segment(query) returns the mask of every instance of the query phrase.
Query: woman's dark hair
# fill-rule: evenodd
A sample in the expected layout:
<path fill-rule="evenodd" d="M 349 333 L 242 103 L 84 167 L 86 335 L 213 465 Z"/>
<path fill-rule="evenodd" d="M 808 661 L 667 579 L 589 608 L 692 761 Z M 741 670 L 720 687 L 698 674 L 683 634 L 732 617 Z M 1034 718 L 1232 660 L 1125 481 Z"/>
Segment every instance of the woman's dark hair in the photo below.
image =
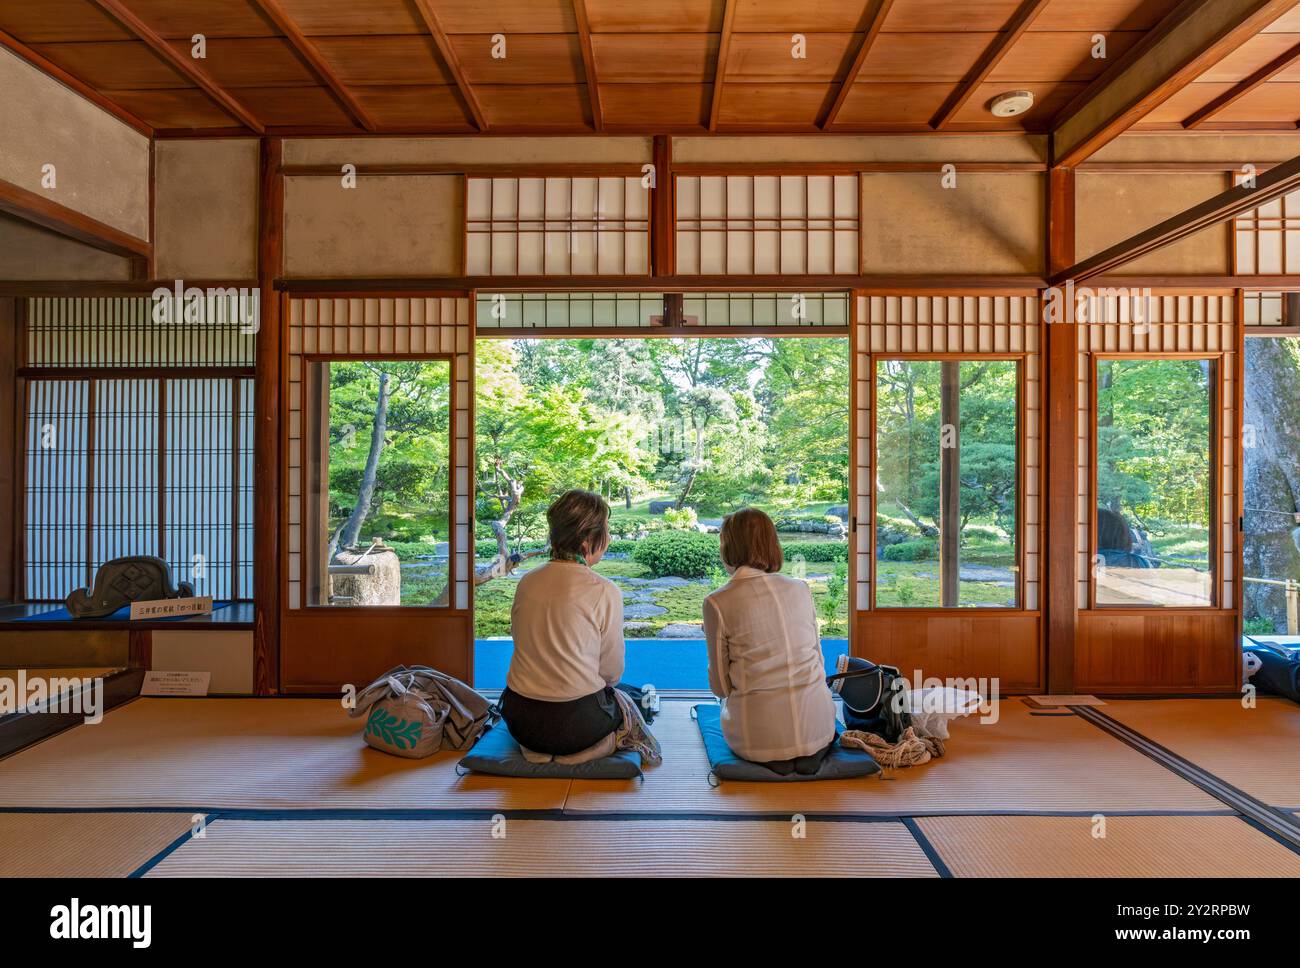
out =
<path fill-rule="evenodd" d="M 720 534 L 720 552 L 723 563 L 734 569 L 746 566 L 770 573 L 779 572 L 783 564 L 783 554 L 774 524 L 768 515 L 758 509 L 743 509 L 724 517 Z"/>
<path fill-rule="evenodd" d="M 1131 552 L 1133 548 L 1132 532 L 1126 518 L 1120 513 L 1098 506 L 1097 513 L 1098 548 L 1123 552 Z"/>
<path fill-rule="evenodd" d="M 584 544 L 589 551 L 607 544 L 609 539 L 608 522 L 610 511 L 608 504 L 597 494 L 582 490 L 570 490 L 561 495 L 547 510 L 551 559 L 575 561 L 584 553 Z"/>

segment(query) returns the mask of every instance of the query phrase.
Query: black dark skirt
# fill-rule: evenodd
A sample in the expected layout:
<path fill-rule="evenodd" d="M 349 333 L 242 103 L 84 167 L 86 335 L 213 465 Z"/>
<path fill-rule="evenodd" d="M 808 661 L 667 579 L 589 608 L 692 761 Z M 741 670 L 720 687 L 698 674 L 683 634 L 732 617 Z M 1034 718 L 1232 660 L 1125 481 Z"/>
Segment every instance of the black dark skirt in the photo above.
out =
<path fill-rule="evenodd" d="M 622 724 L 622 716 L 611 686 L 576 700 L 555 702 L 532 699 L 504 689 L 499 705 L 504 721 L 512 736 L 525 748 L 535 752 L 559 756 L 575 754 L 589 748 L 617 729 Z"/>

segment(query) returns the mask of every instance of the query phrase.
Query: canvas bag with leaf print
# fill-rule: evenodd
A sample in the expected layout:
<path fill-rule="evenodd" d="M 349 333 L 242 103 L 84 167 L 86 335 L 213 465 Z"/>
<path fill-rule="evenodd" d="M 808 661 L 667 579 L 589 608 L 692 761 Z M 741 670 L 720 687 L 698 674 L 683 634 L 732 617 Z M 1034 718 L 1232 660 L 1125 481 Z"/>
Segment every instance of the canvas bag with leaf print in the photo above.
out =
<path fill-rule="evenodd" d="M 349 716 L 366 718 L 363 735 L 367 745 L 394 755 L 410 758 L 427 757 L 443 748 L 463 749 L 471 745 L 482 731 L 495 720 L 495 714 L 487 700 L 461 681 L 430 668 L 398 666 L 381 676 L 359 694 Z"/>

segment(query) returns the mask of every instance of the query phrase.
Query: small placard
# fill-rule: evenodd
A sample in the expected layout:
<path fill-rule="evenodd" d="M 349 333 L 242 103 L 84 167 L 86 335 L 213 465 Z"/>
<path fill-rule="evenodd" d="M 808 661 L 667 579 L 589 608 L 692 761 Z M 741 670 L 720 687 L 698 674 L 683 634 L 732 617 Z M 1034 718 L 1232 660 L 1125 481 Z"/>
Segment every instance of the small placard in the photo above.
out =
<path fill-rule="evenodd" d="M 209 688 L 211 673 L 206 671 L 201 672 L 163 671 L 149 671 L 145 675 L 142 685 L 140 695 L 145 696 L 206 696 Z"/>
<path fill-rule="evenodd" d="M 140 601 L 132 602 L 130 610 L 130 621 L 166 618 L 182 616 L 211 614 L 213 610 L 213 598 L 210 596 Z"/>
<path fill-rule="evenodd" d="M 1042 708 L 1070 706 L 1105 706 L 1105 702 L 1092 695 L 1079 695 L 1057 694 L 1055 695 L 1033 695 L 1026 697 L 1029 701 Z"/>

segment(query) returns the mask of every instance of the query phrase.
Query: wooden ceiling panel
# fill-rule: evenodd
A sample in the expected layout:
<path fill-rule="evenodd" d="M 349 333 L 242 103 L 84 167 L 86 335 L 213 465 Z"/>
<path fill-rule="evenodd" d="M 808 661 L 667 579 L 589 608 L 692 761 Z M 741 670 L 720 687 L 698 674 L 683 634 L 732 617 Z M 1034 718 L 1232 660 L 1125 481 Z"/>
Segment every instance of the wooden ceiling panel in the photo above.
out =
<path fill-rule="evenodd" d="M 495 84 L 538 85 L 579 84 L 585 77 L 578 35 L 553 33 L 533 34 L 518 33 L 506 35 L 505 57 L 494 59 L 492 34 L 459 34 L 451 37 L 450 41 L 467 80 L 473 86 Z"/>
<path fill-rule="evenodd" d="M 862 36 L 849 33 L 809 33 L 804 35 L 803 57 L 794 57 L 789 33 L 736 33 L 731 36 L 725 67 L 725 80 L 729 85 L 732 81 L 815 82 L 828 82 L 844 78 Z"/>
<path fill-rule="evenodd" d="M 128 0 L 129 9 L 160 35 L 169 40 L 189 40 L 198 32 L 209 38 L 248 38 L 277 36 L 279 32 L 250 0 L 134 0 Z"/>
<path fill-rule="evenodd" d="M 655 36 L 653 45 L 648 43 L 645 35 L 604 33 L 591 35 L 597 77 L 601 80 L 603 95 L 605 84 L 637 82 L 678 81 L 697 83 L 711 83 L 715 73 L 718 39 L 716 35 L 700 33 L 667 34 Z"/>
<path fill-rule="evenodd" d="M 159 57 L 143 41 L 93 41 L 91 42 L 44 44 L 34 45 L 34 49 L 57 65 L 96 89 L 167 89 L 194 86 Z"/>
<path fill-rule="evenodd" d="M 326 88 L 317 86 L 293 88 L 243 88 L 234 93 L 267 126 L 319 127 L 355 129 L 356 125 Z"/>
<path fill-rule="evenodd" d="M 870 47 L 859 75 L 859 80 L 877 80 L 923 82 L 943 81 L 958 82 L 971 70 L 997 34 L 992 32 L 953 34 L 915 33 L 887 33 L 881 32 Z"/>
<path fill-rule="evenodd" d="M 134 36 L 89 0 L 0 0 L 0 29 L 28 44 L 91 41 L 134 40 Z"/>
<path fill-rule="evenodd" d="M 1208 123 L 1267 123 L 1285 121 L 1300 122 L 1300 82 L 1271 81 L 1261 85 L 1225 107 L 1214 115 Z"/>
<path fill-rule="evenodd" d="M 713 84 L 658 83 L 654 84 L 601 84 L 601 97 L 606 126 L 645 130 L 660 127 L 667 129 L 701 128 L 707 124 Z"/>
<path fill-rule="evenodd" d="M 157 129 L 186 129 L 236 127 L 238 123 L 221 109 L 203 92 L 196 88 L 165 90 L 123 90 L 105 89 L 103 93 L 113 101 L 144 120 Z"/>
<path fill-rule="evenodd" d="M 760 128 L 774 126 L 798 127 L 807 126 L 812 129 L 835 94 L 835 86 L 829 83 L 749 83 L 728 81 L 722 89 L 722 97 L 718 120 L 719 126 Z"/>
<path fill-rule="evenodd" d="M 1052 0 L 1030 27 L 1029 31 L 1082 31 L 1097 32 L 1149 30 L 1180 4 L 1181 0 Z"/>
<path fill-rule="evenodd" d="M 1053 117 L 1087 86 L 1084 82 L 1041 82 L 1010 78 L 996 83 L 986 82 L 976 87 L 971 97 L 953 117 L 954 124 L 985 124 L 1008 129 L 1045 130 Z M 1034 95 L 1034 104 L 1026 114 L 1004 119 L 997 118 L 989 112 L 989 104 L 993 98 L 1009 90 L 1030 90 Z"/>
<path fill-rule="evenodd" d="M 895 0 L 882 29 L 888 32 L 934 32 L 945 33 L 1001 31 L 1015 14 L 1020 5 L 1020 0 Z"/>
<path fill-rule="evenodd" d="M 313 86 L 318 83 L 317 79 L 297 55 L 285 39 L 277 37 L 259 38 L 213 38 L 207 42 L 207 58 L 201 63 L 219 84 L 228 88 L 251 87 L 282 87 Z M 177 50 L 187 54 L 191 49 L 189 40 L 175 40 L 170 43 Z"/>
<path fill-rule="evenodd" d="M 1092 58 L 1093 32 L 1075 32 L 1035 33 L 1031 31 L 1019 39 L 989 75 L 991 82 L 1015 78 L 1039 81 L 1091 81 L 1111 66 L 1142 37 L 1142 33 L 1117 31 L 1106 35 L 1106 58 Z"/>
<path fill-rule="evenodd" d="M 1198 77 L 1198 82 L 1236 82 L 1247 78 L 1300 44 L 1300 34 L 1276 33 L 1261 33 L 1246 42 Z M 1282 81 L 1300 81 L 1300 58 L 1287 67 L 1272 76 L 1271 80 Z"/>
<path fill-rule="evenodd" d="M 473 124 L 467 117 L 454 85 L 433 85 L 429 86 L 355 87 L 352 93 L 383 129 L 429 130 L 467 132 L 475 130 Z"/>
<path fill-rule="evenodd" d="M 836 119 L 835 126 L 912 125 L 927 127 L 930 120 L 939 109 L 952 91 L 952 85 L 947 83 L 927 83 L 907 84 L 858 82 L 851 88 Z"/>
<path fill-rule="evenodd" d="M 440 57 L 432 37 L 426 34 L 358 37 L 318 37 L 313 40 L 332 70 L 344 85 L 434 85 L 455 84 L 454 77 Z"/>
<path fill-rule="evenodd" d="M 577 28 L 572 0 L 444 0 L 430 0 L 430 4 L 443 30 L 449 34 L 464 33 L 575 33 Z M 588 5 L 589 10 L 595 5 L 589 0 Z"/>
<path fill-rule="evenodd" d="M 1300 3 L 1298 5 L 1266 27 L 1263 32 L 1268 33 L 1280 32 L 1285 33 L 1300 33 Z"/>
<path fill-rule="evenodd" d="M 587 0 L 586 5 L 591 32 L 636 33 L 721 32 L 725 5 L 723 0 L 659 0 L 652 2 L 645 0 Z"/>
<path fill-rule="evenodd" d="M 1192 114 L 1215 98 L 1231 89 L 1234 84 L 1226 82 L 1197 82 L 1188 84 L 1150 112 L 1142 119 L 1144 124 L 1176 123 L 1181 125 Z"/>
<path fill-rule="evenodd" d="M 474 88 L 490 126 L 523 129 L 556 128 L 566 130 L 590 128 L 585 85 L 488 85 Z"/>
<path fill-rule="evenodd" d="M 384 35 L 425 33 L 425 27 L 413 6 L 405 0 L 366 0 L 359 2 L 332 0 L 277 0 L 283 10 L 306 36 L 329 35 Z"/>
<path fill-rule="evenodd" d="M 864 15 L 870 5 L 864 0 L 823 0 L 817 3 L 800 3 L 787 0 L 735 0 L 737 7 L 733 28 L 736 32 L 802 32 L 855 33 L 864 29 Z"/>

